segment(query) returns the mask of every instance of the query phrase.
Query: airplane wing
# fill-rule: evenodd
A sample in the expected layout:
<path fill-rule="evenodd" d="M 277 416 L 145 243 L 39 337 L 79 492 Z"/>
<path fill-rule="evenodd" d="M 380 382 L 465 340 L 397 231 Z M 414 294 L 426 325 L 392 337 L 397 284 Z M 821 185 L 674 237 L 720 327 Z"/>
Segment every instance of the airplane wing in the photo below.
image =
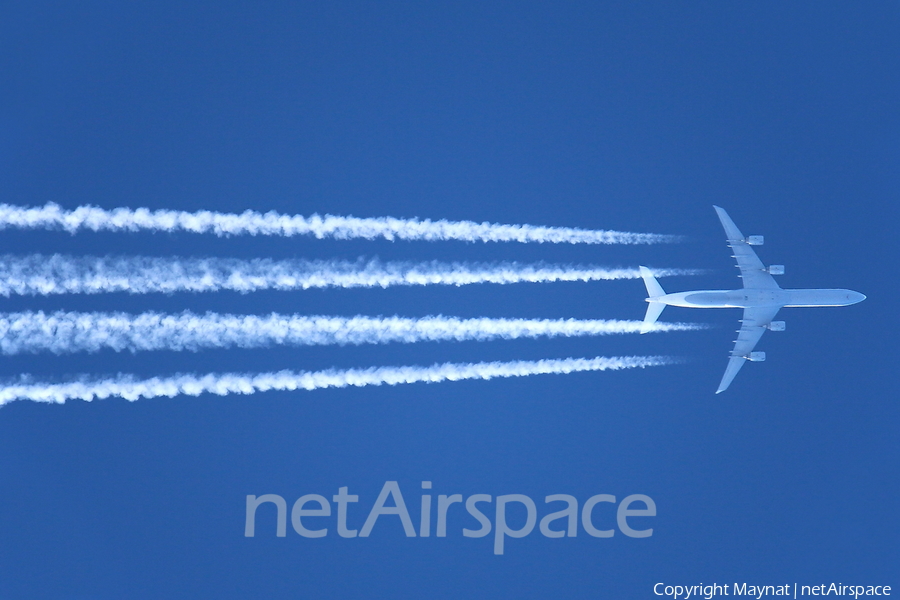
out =
<path fill-rule="evenodd" d="M 716 394 L 725 391 L 746 361 L 746 357 L 751 353 L 766 329 L 781 307 L 777 306 L 768 306 L 766 307 L 753 307 L 744 309 L 741 329 L 739 331 L 735 346 L 731 353 L 727 367 Z"/>
<path fill-rule="evenodd" d="M 733 255 L 740 269 L 744 288 L 759 289 L 781 289 L 767 270 L 752 248 L 745 240 L 745 238 L 724 209 L 714 206 L 726 233 L 728 245 L 733 251 Z"/>

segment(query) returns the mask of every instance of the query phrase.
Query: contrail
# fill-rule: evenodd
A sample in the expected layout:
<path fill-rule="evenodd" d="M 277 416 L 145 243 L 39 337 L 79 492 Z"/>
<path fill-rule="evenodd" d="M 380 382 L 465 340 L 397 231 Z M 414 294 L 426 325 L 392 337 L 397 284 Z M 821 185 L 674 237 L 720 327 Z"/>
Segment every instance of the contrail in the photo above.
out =
<path fill-rule="evenodd" d="M 261 213 L 249 210 L 239 214 L 207 211 L 187 212 L 181 211 L 120 208 L 109 210 L 87 205 L 67 211 L 53 202 L 33 209 L 0 203 L 0 228 L 41 229 L 59 229 L 74 233 L 80 230 L 105 231 L 144 231 L 210 233 L 220 236 L 245 235 L 268 235 L 285 236 L 308 235 L 318 238 L 353 239 L 424 240 L 428 241 L 457 240 L 476 242 L 562 243 L 583 244 L 649 244 L 678 242 L 681 236 L 572 228 L 498 224 L 440 220 L 401 219 L 389 217 L 361 218 L 314 214 L 310 216 L 286 215 L 273 212 Z"/>
<path fill-rule="evenodd" d="M 628 356 L 620 357 L 575 358 L 526 361 L 436 364 L 428 367 L 415 366 L 375 367 L 365 369 L 329 370 L 310 372 L 283 371 L 254 374 L 230 373 L 195 375 L 190 374 L 139 379 L 127 374 L 101 379 L 83 379 L 65 383 L 34 382 L 27 378 L 0 387 L 0 406 L 16 400 L 27 400 L 50 403 L 62 403 L 70 399 L 92 400 L 119 397 L 132 401 L 144 398 L 185 395 L 196 396 L 207 392 L 219 395 L 235 394 L 249 394 L 274 390 L 291 391 L 300 389 L 311 390 L 335 387 L 386 385 L 422 382 L 436 382 L 525 376 L 540 374 L 564 374 L 586 371 L 615 370 L 673 364 L 678 360 L 664 356 Z"/>
<path fill-rule="evenodd" d="M 194 351 L 213 348 L 258 348 L 276 345 L 346 345 L 448 341 L 486 341 L 499 339 L 588 336 L 642 332 L 643 321 L 609 320 L 476 318 L 464 319 L 440 316 L 417 318 L 355 316 L 345 317 L 270 314 L 265 316 L 185 312 L 178 314 L 148 312 L 135 315 L 119 312 L 111 313 L 57 312 L 49 314 L 38 312 L 0 313 L 0 353 L 7 355 L 48 351 L 59 354 L 107 349 L 118 351 L 189 350 Z M 703 329 L 701 324 L 657 322 L 651 331 L 682 331 Z"/>
<path fill-rule="evenodd" d="M 507 284 L 526 282 L 592 281 L 641 278 L 638 268 L 608 268 L 592 265 L 574 265 L 538 263 L 526 264 L 514 262 L 475 263 L 413 262 L 382 262 L 376 259 L 352 261 L 332 260 L 294 260 L 160 257 L 79 257 L 55 254 L 49 256 L 37 254 L 25 256 L 0 255 L 0 295 L 48 295 L 78 293 L 89 294 L 119 292 L 136 294 L 153 293 L 236 291 L 244 293 L 262 290 L 292 290 L 316 288 L 348 288 L 432 285 Z M 652 269 L 656 277 L 702 274 L 702 269 Z"/>

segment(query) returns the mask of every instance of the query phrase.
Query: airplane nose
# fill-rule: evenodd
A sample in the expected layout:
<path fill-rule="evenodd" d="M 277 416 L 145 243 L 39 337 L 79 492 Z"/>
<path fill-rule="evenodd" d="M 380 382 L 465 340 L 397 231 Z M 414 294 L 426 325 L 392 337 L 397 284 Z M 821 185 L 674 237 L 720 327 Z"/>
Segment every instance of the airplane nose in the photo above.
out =
<path fill-rule="evenodd" d="M 853 292 L 851 296 L 851 298 L 854 304 L 862 301 L 866 299 L 865 295 L 857 292 Z"/>

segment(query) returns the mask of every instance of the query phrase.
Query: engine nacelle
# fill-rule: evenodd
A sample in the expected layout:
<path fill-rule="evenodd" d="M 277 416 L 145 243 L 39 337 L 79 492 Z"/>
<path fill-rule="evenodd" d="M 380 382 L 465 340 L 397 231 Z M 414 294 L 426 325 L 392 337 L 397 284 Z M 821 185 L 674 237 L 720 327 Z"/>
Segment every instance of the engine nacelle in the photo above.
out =
<path fill-rule="evenodd" d="M 749 245 L 754 246 L 760 246 L 764 244 L 764 236 L 760 235 L 752 235 L 747 237 L 744 241 Z"/>
<path fill-rule="evenodd" d="M 765 327 L 771 331 L 785 331 L 786 325 L 785 321 L 772 321 Z"/>
<path fill-rule="evenodd" d="M 785 273 L 785 269 L 784 265 L 771 265 L 766 268 L 766 272 L 772 275 L 782 275 Z"/>
<path fill-rule="evenodd" d="M 766 360 L 766 353 L 761 351 L 751 352 L 747 355 L 744 356 L 744 358 L 752 362 L 762 362 Z"/>

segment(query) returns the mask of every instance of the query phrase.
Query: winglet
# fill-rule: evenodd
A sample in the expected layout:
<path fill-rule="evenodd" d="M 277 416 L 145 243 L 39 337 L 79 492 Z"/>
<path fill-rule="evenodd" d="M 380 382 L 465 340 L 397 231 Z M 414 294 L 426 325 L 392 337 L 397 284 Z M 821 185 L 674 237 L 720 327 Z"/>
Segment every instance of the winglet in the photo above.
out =
<path fill-rule="evenodd" d="M 640 332 L 642 334 L 652 331 L 653 325 L 658 319 L 664 309 L 666 304 L 655 299 L 666 295 L 664 291 L 649 269 L 643 266 L 639 266 L 640 273 L 644 281 L 648 294 L 647 302 L 649 303 L 647 310 Z"/>
<path fill-rule="evenodd" d="M 717 394 L 721 393 L 727 389 L 739 371 L 746 361 L 743 357 L 737 356 L 731 356 L 725 372 L 716 393 Z"/>
<path fill-rule="evenodd" d="M 718 206 L 714 205 L 714 208 L 726 233 L 727 240 L 731 243 L 737 243 L 744 240 L 744 236 L 724 209 Z"/>

